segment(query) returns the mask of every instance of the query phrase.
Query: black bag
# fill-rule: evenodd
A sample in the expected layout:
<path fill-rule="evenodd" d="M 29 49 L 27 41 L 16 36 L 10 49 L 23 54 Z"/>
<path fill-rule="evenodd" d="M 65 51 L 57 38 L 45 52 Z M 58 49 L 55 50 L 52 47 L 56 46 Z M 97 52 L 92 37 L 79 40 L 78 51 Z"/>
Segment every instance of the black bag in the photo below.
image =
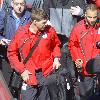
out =
<path fill-rule="evenodd" d="M 96 56 L 96 57 L 89 60 L 86 65 L 86 69 L 89 74 L 99 74 L 100 72 L 100 54 Z"/>
<path fill-rule="evenodd" d="M 95 58 L 90 59 L 86 64 L 86 68 L 85 66 L 87 72 L 89 73 L 87 74 L 94 74 L 94 62 Z"/>
<path fill-rule="evenodd" d="M 95 72 L 93 73 L 100 74 L 100 54 L 98 54 L 94 59 L 93 67 L 94 71 Z"/>
<path fill-rule="evenodd" d="M 67 100 L 68 96 L 67 95 L 67 83 L 72 84 L 69 82 L 71 82 L 69 78 L 70 78 L 69 75 L 69 73 L 68 73 L 66 68 L 62 67 L 61 67 L 57 70 L 56 70 L 52 73 L 46 78 L 46 84 L 48 88 L 49 94 L 50 92 L 50 97 L 52 100 L 56 99 L 57 100 Z"/>
<path fill-rule="evenodd" d="M 11 81 L 10 86 L 16 89 L 19 89 L 22 85 L 22 79 L 20 75 L 18 75 L 20 74 L 15 71 L 14 70 L 11 77 Z"/>
<path fill-rule="evenodd" d="M 14 70 L 12 74 L 10 83 L 10 87 L 18 89 L 21 88 L 22 84 L 22 80 L 23 81 L 20 74 L 18 73 Z M 44 33 L 41 33 L 36 42 L 31 49 L 29 53 L 23 62 L 23 64 L 27 64 L 26 63 L 31 56 L 33 52 L 37 46 L 41 38 Z M 22 45 L 20 49 L 22 48 L 23 44 Z M 19 58 L 21 57 L 19 56 L 18 56 Z"/>

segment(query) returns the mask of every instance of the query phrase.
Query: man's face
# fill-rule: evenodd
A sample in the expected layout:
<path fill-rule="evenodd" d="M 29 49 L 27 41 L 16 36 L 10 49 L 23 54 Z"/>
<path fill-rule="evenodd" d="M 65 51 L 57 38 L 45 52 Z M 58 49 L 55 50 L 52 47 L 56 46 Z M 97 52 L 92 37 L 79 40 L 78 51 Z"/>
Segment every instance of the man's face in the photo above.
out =
<path fill-rule="evenodd" d="M 44 30 L 47 24 L 47 20 L 42 20 L 40 21 L 36 21 L 35 24 L 39 31 L 40 29 L 40 31 Z"/>
<path fill-rule="evenodd" d="M 13 0 L 12 4 L 13 10 L 16 11 L 14 12 L 19 14 L 23 13 L 23 12 L 25 8 L 25 1 L 23 0 Z"/>
<path fill-rule="evenodd" d="M 92 10 L 87 10 L 85 15 L 88 23 L 90 24 L 88 25 L 94 26 L 96 22 L 97 18 L 97 10 L 91 11 Z"/>

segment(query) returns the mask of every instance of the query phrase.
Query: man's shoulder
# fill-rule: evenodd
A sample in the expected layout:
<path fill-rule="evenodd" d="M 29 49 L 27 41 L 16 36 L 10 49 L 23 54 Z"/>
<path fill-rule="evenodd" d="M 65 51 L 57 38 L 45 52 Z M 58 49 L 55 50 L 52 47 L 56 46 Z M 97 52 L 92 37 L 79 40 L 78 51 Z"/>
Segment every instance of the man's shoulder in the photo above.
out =
<path fill-rule="evenodd" d="M 80 21 L 75 25 L 79 26 L 83 26 L 85 23 L 85 19 L 84 19 Z"/>
<path fill-rule="evenodd" d="M 30 23 L 27 24 L 23 26 L 20 26 L 16 32 L 15 35 L 16 37 L 20 37 L 28 33 Z"/>
<path fill-rule="evenodd" d="M 30 17 L 31 14 L 32 13 L 27 10 L 25 10 L 24 16 L 28 17 L 26 18 Z"/>
<path fill-rule="evenodd" d="M 84 27 L 85 25 L 85 19 L 82 20 L 75 24 L 74 28 L 76 28 L 80 29 Z"/>
<path fill-rule="evenodd" d="M 75 26 L 73 28 L 72 33 L 77 34 L 81 33 L 84 29 L 84 32 L 86 30 L 85 25 L 84 19 L 75 24 Z"/>
<path fill-rule="evenodd" d="M 45 29 L 46 32 L 51 33 L 56 32 L 54 28 L 55 27 L 50 26 L 52 25 L 47 25 L 47 27 Z"/>
<path fill-rule="evenodd" d="M 21 32 L 19 31 L 23 32 L 21 31 L 26 32 L 27 32 L 29 28 L 30 24 L 30 22 L 25 25 L 19 27 L 18 31 Z"/>
<path fill-rule="evenodd" d="M 14 39 L 17 40 L 15 39 L 19 40 L 25 36 L 27 35 L 29 27 L 29 23 L 23 26 L 20 26 L 14 35 L 13 39 Z"/>

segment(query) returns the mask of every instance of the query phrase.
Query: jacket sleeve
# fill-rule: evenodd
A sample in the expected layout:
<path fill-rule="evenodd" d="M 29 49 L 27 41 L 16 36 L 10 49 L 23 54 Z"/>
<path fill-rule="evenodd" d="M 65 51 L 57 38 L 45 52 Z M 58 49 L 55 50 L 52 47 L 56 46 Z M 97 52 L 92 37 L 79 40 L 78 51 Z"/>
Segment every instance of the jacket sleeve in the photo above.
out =
<path fill-rule="evenodd" d="M 0 32 L 1 34 L 4 30 L 5 17 L 5 12 L 6 11 L 2 10 L 0 12 Z"/>
<path fill-rule="evenodd" d="M 4 27 L 6 23 L 5 20 L 6 22 L 7 18 L 5 18 L 5 11 L 2 9 L 0 12 L 0 40 L 6 37 L 2 36 L 3 35 L 5 34 L 3 34 L 5 29 L 4 28 L 6 27 Z"/>
<path fill-rule="evenodd" d="M 79 55 L 81 51 L 80 50 L 79 42 L 77 36 L 77 31 L 78 33 L 77 27 L 74 27 L 70 35 L 68 46 L 70 52 L 72 57 L 73 61 L 77 61 L 75 60 L 81 57 Z"/>
<path fill-rule="evenodd" d="M 18 34 L 20 34 L 20 31 L 19 33 L 15 35 L 10 44 L 8 47 L 7 51 L 7 55 L 12 68 L 16 70 L 17 72 L 22 73 L 25 69 L 25 65 L 21 62 L 19 61 L 18 56 L 19 52 L 18 54 L 18 45 L 19 39 Z"/>
<path fill-rule="evenodd" d="M 51 37 L 52 41 L 53 54 L 54 57 L 59 57 L 60 59 L 61 55 L 60 48 L 61 43 L 57 35 L 55 30 L 53 28 L 51 29 L 52 35 L 52 39 Z"/>

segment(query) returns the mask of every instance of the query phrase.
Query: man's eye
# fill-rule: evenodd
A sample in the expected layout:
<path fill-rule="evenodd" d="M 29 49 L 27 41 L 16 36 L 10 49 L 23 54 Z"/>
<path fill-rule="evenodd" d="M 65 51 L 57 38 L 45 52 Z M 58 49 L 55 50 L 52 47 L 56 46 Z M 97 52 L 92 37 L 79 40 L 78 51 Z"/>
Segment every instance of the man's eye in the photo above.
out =
<path fill-rule="evenodd" d="M 18 3 L 15 3 L 13 4 L 18 5 Z"/>
<path fill-rule="evenodd" d="M 89 18 L 97 18 L 97 16 L 92 17 L 90 16 L 86 16 Z"/>
<path fill-rule="evenodd" d="M 24 4 L 26 3 L 14 3 L 15 6 L 16 4 L 16 6 L 20 4 L 22 6 L 26 5 Z"/>
<path fill-rule="evenodd" d="M 97 16 L 96 16 L 92 18 L 97 18 Z"/>

